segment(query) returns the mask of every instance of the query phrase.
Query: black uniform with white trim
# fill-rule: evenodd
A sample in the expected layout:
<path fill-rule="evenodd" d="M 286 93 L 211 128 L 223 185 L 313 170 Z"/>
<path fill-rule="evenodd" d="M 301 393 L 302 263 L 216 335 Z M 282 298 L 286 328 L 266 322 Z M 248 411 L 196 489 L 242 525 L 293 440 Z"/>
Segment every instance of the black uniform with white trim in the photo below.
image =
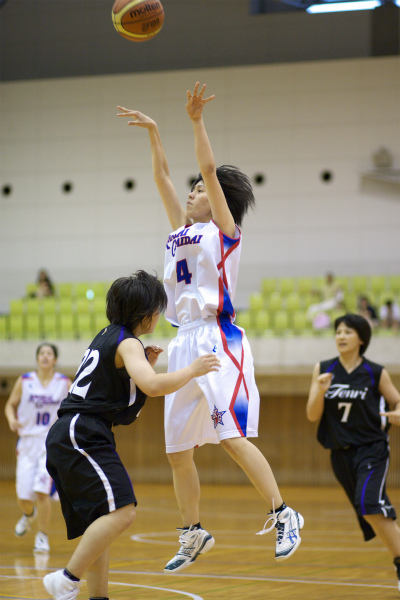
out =
<path fill-rule="evenodd" d="M 50 429 L 46 442 L 47 452 L 47 468 L 57 487 L 67 528 L 68 540 L 80 536 L 92 522 L 101 516 L 136 501 L 131 481 L 116 451 L 112 425 L 128 425 L 136 419 L 146 400 L 145 394 L 134 384 L 125 368 L 116 369 L 115 354 L 120 343 L 126 338 L 135 338 L 131 332 L 123 326 L 112 324 L 100 331 L 87 350 L 66 398 L 62 401 L 58 414 L 59 418 Z"/>
<path fill-rule="evenodd" d="M 385 485 L 389 462 L 389 444 L 387 419 L 378 413 L 389 410 L 379 391 L 379 384 L 383 367 L 363 357 L 360 365 L 349 374 L 337 358 L 320 362 L 320 373 L 333 373 L 332 382 L 325 395 L 324 410 L 318 429 L 318 441 L 326 448 L 331 449 L 331 463 L 336 477 L 344 489 L 355 510 L 366 541 L 373 538 L 375 534 L 373 530 L 362 516 L 372 514 L 382 514 L 386 517 L 396 519 L 396 513 L 385 492 Z"/>

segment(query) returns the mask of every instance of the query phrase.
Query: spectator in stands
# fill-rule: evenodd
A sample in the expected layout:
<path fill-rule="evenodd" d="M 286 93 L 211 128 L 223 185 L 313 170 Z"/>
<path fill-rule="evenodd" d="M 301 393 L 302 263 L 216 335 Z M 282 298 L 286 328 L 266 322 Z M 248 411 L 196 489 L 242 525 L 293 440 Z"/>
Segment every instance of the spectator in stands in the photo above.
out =
<path fill-rule="evenodd" d="M 379 325 L 379 321 L 378 316 L 376 310 L 370 303 L 368 297 L 364 295 L 360 295 L 358 298 L 357 309 L 358 307 L 358 314 L 364 317 L 369 323 L 372 329 L 373 328 Z"/>
<path fill-rule="evenodd" d="M 400 309 L 398 304 L 391 299 L 387 299 L 385 303 L 380 307 L 379 314 L 380 321 L 383 328 L 388 329 L 398 330 L 400 323 Z"/>
<path fill-rule="evenodd" d="M 335 281 L 335 275 L 331 272 L 327 272 L 325 282 L 320 290 L 313 290 L 313 294 L 319 295 L 321 301 L 310 305 L 307 311 L 307 316 L 308 320 L 313 321 L 315 317 L 321 314 L 326 314 L 327 312 L 341 307 L 344 299 L 344 294 L 340 284 Z"/>
<path fill-rule="evenodd" d="M 53 296 L 55 292 L 53 283 L 47 271 L 42 268 L 38 273 L 37 279 L 36 281 L 37 289 L 32 293 L 32 297 L 42 298 L 44 297 Z"/>

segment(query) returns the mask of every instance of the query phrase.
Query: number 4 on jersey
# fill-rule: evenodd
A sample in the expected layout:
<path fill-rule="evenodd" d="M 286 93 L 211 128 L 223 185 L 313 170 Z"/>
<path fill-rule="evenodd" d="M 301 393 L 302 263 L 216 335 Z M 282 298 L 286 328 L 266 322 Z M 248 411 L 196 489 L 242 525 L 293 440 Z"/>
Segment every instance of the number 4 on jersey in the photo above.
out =
<path fill-rule="evenodd" d="M 190 284 L 191 282 L 192 277 L 192 273 L 189 272 L 187 261 L 188 260 L 184 259 L 179 261 L 176 264 L 177 282 L 185 281 L 186 284 Z"/>

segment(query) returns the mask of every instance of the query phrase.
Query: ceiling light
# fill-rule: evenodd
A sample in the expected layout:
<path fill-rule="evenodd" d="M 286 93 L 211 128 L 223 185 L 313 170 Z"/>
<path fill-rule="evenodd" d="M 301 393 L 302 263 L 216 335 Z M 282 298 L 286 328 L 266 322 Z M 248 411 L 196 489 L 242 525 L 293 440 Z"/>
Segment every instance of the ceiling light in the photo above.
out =
<path fill-rule="evenodd" d="M 331 2 L 320 4 L 314 4 L 308 7 L 306 11 L 311 14 L 333 12 L 353 11 L 360 10 L 370 10 L 378 7 L 382 4 L 381 0 L 358 0 L 350 2 Z"/>

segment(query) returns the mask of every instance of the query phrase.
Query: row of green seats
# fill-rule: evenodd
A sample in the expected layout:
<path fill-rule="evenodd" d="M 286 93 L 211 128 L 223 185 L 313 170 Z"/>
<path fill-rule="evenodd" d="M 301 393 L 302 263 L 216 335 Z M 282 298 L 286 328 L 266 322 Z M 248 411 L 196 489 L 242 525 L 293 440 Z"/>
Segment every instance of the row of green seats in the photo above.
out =
<path fill-rule="evenodd" d="M 373 295 L 393 294 L 395 296 L 400 296 L 400 274 L 392 275 L 365 275 L 343 276 L 336 276 L 335 280 L 342 288 L 345 293 Z M 325 277 L 285 277 L 283 278 L 263 278 L 261 282 L 261 294 L 268 297 L 274 292 L 278 292 L 284 296 L 296 292 L 302 295 L 312 295 L 313 290 L 319 291 L 325 282 Z"/>
<path fill-rule="evenodd" d="M 70 313 L 101 313 L 105 314 L 106 300 L 104 295 L 90 300 L 84 297 L 80 298 L 66 297 L 27 298 L 19 299 L 14 299 L 10 301 L 10 315 L 18 315 L 25 314 L 27 315 L 61 313 L 59 314 Z"/>
<path fill-rule="evenodd" d="M 307 318 L 305 311 L 299 311 L 291 313 L 282 310 L 272 313 L 266 310 L 261 310 L 256 312 L 246 311 L 242 311 L 238 312 L 235 323 L 246 331 L 246 335 L 250 337 L 254 336 L 259 337 L 288 336 L 292 335 L 303 336 L 333 336 L 332 326 L 336 318 L 343 315 L 343 310 L 339 310 L 330 311 L 328 315 L 330 322 L 327 327 L 319 329 L 313 329 L 312 325 Z M 385 336 L 390 337 L 395 336 L 397 332 L 391 329 L 380 329 L 379 327 L 374 330 L 374 335 Z"/>
<path fill-rule="evenodd" d="M 55 296 L 62 298 L 85 298 L 92 299 L 97 297 L 106 296 L 112 282 L 98 281 L 86 281 L 82 282 L 63 282 L 54 284 L 55 292 Z M 37 283 L 28 283 L 26 286 L 26 296 L 31 297 L 35 294 L 37 287 Z"/>
<path fill-rule="evenodd" d="M 0 316 L 0 340 L 5 340 L 78 339 L 92 339 L 101 329 L 109 324 L 103 308 L 102 312 L 85 312 L 75 313 L 69 312 L 29 313 L 19 313 Z M 155 330 L 151 337 L 173 337 L 176 332 L 162 315 Z"/>
<path fill-rule="evenodd" d="M 285 296 L 278 291 L 274 291 L 268 296 L 258 292 L 251 294 L 249 298 L 249 310 L 253 312 L 263 310 L 267 310 L 272 313 L 282 310 L 292 313 L 301 310 L 305 310 L 311 305 L 319 302 L 318 298 L 310 294 L 304 294 L 294 291 Z M 391 294 L 385 291 L 383 294 L 377 295 L 370 294 L 368 297 L 369 301 L 377 308 L 384 304 L 388 299 L 397 300 L 400 294 Z M 346 310 L 356 312 L 359 298 L 358 294 L 345 291 L 343 304 Z"/>

